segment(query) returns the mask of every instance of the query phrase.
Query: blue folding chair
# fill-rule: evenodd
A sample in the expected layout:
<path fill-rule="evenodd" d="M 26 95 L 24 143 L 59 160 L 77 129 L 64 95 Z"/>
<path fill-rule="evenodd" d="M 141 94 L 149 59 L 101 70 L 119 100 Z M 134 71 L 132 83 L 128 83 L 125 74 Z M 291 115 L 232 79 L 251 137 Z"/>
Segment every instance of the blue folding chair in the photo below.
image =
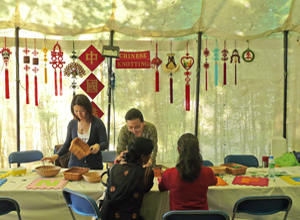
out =
<path fill-rule="evenodd" d="M 78 214 L 84 216 L 91 216 L 95 218 L 97 220 L 101 218 L 101 214 L 95 200 L 90 197 L 80 193 L 64 188 L 62 192 L 69 209 L 70 212 L 72 216 L 73 220 L 76 220 L 73 211 Z"/>
<path fill-rule="evenodd" d="M 208 160 L 203 160 L 203 166 L 207 167 L 210 166 L 214 166 L 212 162 Z"/>
<path fill-rule="evenodd" d="M 43 153 L 41 151 L 37 150 L 30 150 L 28 151 L 19 151 L 13 152 L 9 155 L 8 162 L 9 160 L 9 165 L 11 168 L 11 163 L 27 163 L 41 160 L 43 157 Z"/>
<path fill-rule="evenodd" d="M 258 167 L 259 165 L 258 159 L 253 155 L 227 155 L 224 159 L 224 163 L 236 163 L 249 167 Z"/>
<path fill-rule="evenodd" d="M 0 215 L 4 215 L 9 213 L 13 211 L 16 211 L 18 216 L 18 219 L 21 220 L 20 210 L 18 202 L 13 199 L 4 197 L 0 197 Z"/>
<path fill-rule="evenodd" d="M 101 152 L 102 156 L 102 162 L 105 163 L 106 163 L 106 167 L 108 170 L 108 166 L 107 163 L 114 163 L 116 156 L 116 151 L 103 151 Z"/>
<path fill-rule="evenodd" d="M 292 204 L 292 200 L 290 197 L 286 196 L 255 196 L 253 197 L 246 197 L 242 198 L 236 202 L 233 209 L 233 213 L 232 220 L 234 220 L 236 213 L 244 213 L 254 215 L 269 215 L 277 213 L 281 211 L 286 211 L 285 215 L 283 219 L 285 220 L 291 208 Z"/>
<path fill-rule="evenodd" d="M 230 220 L 229 216 L 224 212 L 220 211 L 204 210 L 185 210 L 183 211 L 172 211 L 168 212 L 164 215 L 162 220 L 201 220 Z"/>

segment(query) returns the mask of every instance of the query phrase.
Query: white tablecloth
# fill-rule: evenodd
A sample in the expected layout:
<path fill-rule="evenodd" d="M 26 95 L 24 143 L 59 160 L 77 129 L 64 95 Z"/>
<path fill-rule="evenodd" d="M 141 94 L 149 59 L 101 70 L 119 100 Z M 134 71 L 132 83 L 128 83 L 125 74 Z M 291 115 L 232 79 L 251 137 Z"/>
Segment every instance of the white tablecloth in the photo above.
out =
<path fill-rule="evenodd" d="M 26 188 L 35 178 L 40 178 L 35 172 L 31 172 L 23 176 L 19 176 L 15 177 L 11 176 L 7 177 L 8 181 L 0 187 L 0 196 L 13 198 L 20 204 L 21 214 L 23 220 L 50 220 L 54 219 L 61 220 L 70 220 L 71 216 L 62 195 L 62 190 L 27 190 Z M 239 199 L 246 196 L 269 195 L 287 195 L 291 197 L 293 201 L 292 208 L 288 216 L 288 220 L 295 220 L 300 219 L 300 190 L 300 186 L 294 186 L 287 183 L 278 177 L 276 177 L 274 182 L 270 182 L 268 187 L 253 186 L 233 185 L 232 181 L 235 177 L 231 175 L 226 175 L 222 178 L 230 185 L 226 186 L 214 186 L 209 188 L 208 193 L 208 202 L 210 210 L 220 210 L 225 212 L 231 217 L 234 204 Z M 157 182 L 156 178 L 154 185 L 151 191 L 145 195 L 142 207 L 141 213 L 146 220 L 161 220 L 163 215 L 169 210 L 169 192 L 162 193 L 158 191 Z M 101 183 L 88 183 L 83 180 L 79 181 L 69 181 L 65 187 L 92 197 L 96 200 L 100 197 L 105 189 Z M 292 167 L 288 168 L 276 168 L 276 171 L 285 170 L 291 175 L 300 175 L 300 171 L 299 167 Z M 263 174 L 267 174 L 267 169 L 262 169 L 248 168 L 246 175 L 250 176 L 254 171 Z M 13 212 L 4 216 L 0 216 L 0 219 L 11 220 L 16 220 L 16 214 Z M 284 213 L 274 215 L 270 217 L 266 216 L 262 218 L 273 220 L 282 219 Z M 238 214 L 236 219 L 263 219 L 244 215 Z M 76 215 L 76 219 L 81 220 L 86 220 L 92 218 Z M 62 172 L 54 178 L 63 178 Z"/>

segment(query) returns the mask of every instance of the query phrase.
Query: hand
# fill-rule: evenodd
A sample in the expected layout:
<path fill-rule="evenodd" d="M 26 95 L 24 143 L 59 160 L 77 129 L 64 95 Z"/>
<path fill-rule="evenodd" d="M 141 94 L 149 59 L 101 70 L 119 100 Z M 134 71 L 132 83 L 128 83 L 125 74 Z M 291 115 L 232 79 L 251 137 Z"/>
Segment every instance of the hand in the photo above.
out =
<path fill-rule="evenodd" d="M 59 158 L 59 157 L 56 153 L 55 155 L 48 157 L 44 157 L 40 160 L 43 161 L 48 160 L 49 162 L 53 162 Z"/>
<path fill-rule="evenodd" d="M 122 152 L 121 151 L 120 155 L 117 156 L 115 160 L 120 163 L 123 164 L 125 164 L 126 163 L 124 157 L 124 155 L 129 151 L 126 150 Z"/>
<path fill-rule="evenodd" d="M 145 168 L 146 167 L 151 167 L 152 165 L 152 163 L 148 162 L 142 166 Z"/>
<path fill-rule="evenodd" d="M 99 149 L 100 151 L 100 145 L 99 144 L 95 144 L 90 147 L 90 152 L 91 154 L 95 154 L 98 153 Z"/>

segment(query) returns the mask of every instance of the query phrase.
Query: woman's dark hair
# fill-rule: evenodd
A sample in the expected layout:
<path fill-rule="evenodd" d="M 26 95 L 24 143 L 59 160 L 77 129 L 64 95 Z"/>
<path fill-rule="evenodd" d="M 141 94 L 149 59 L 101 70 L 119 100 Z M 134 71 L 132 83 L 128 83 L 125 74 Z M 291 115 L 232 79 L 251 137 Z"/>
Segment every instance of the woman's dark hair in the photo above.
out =
<path fill-rule="evenodd" d="M 178 162 L 176 166 L 176 167 L 180 174 L 183 181 L 187 182 L 191 182 L 198 178 L 201 170 L 202 169 L 203 161 L 201 154 L 200 156 L 199 142 L 196 136 L 190 133 L 186 133 L 181 136 L 178 141 L 179 155 Z"/>
<path fill-rule="evenodd" d="M 76 114 L 74 112 L 74 107 L 75 105 L 79 105 L 85 108 L 86 112 L 87 121 L 92 122 L 92 116 L 93 114 L 92 105 L 90 101 L 87 96 L 86 96 L 82 94 L 78 94 L 74 96 L 71 103 L 71 112 L 75 119 L 79 121 L 81 120 L 76 116 Z"/>
<path fill-rule="evenodd" d="M 137 164 L 141 159 L 142 154 L 143 155 L 145 156 L 150 155 L 154 147 L 153 144 L 152 140 L 142 137 L 134 137 L 136 138 L 132 139 L 128 145 L 128 151 L 125 155 L 125 161 L 129 163 L 133 163 Z"/>
<path fill-rule="evenodd" d="M 125 117 L 126 122 L 128 120 L 133 120 L 139 118 L 141 122 L 144 122 L 143 113 L 142 115 L 141 111 L 135 108 L 130 109 L 126 114 Z"/>

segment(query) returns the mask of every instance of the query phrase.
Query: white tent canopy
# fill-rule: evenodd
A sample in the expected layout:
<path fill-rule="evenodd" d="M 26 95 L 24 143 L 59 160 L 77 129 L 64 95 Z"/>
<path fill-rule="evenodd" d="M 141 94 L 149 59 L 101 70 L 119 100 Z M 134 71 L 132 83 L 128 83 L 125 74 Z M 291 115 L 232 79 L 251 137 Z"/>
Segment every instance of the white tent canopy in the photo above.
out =
<path fill-rule="evenodd" d="M 0 139 L 1 166 L 5 168 L 7 155 L 16 149 L 16 80 L 21 86 L 20 96 L 21 118 L 21 150 L 30 149 L 41 149 L 46 156 L 52 154 L 54 145 L 63 143 L 66 133 L 67 122 L 72 118 L 70 111 L 70 103 L 72 96 L 69 79 L 64 76 L 63 97 L 55 97 L 53 91 L 53 70 L 48 62 L 48 84 L 44 84 L 43 71 L 44 66 L 42 49 L 45 42 L 49 52 L 58 41 L 64 53 L 64 60 L 69 64 L 74 40 L 76 53 L 78 57 L 91 43 L 101 52 L 103 45 L 107 45 L 110 35 L 110 31 L 114 30 L 114 44 L 126 51 L 138 51 L 151 50 L 151 59 L 155 57 L 156 42 L 158 46 L 158 56 L 166 63 L 171 44 L 178 65 L 182 57 L 186 55 L 188 46 L 190 55 L 196 60 L 198 56 L 198 32 L 203 33 L 201 54 L 200 83 L 199 130 L 198 134 L 202 156 L 217 165 L 223 163 L 223 158 L 228 154 L 255 154 L 260 161 L 262 156 L 268 155 L 268 137 L 273 136 L 282 136 L 284 125 L 283 118 L 284 94 L 283 31 L 289 31 L 288 39 L 287 144 L 287 151 L 300 150 L 300 119 L 299 115 L 300 103 L 298 102 L 300 77 L 299 72 L 300 47 L 298 42 L 300 18 L 300 0 L 263 1 L 247 0 L 180 0 L 140 0 L 136 1 L 118 0 L 109 1 L 103 0 L 77 1 L 69 0 L 39 1 L 27 0 L 19 1 L 3 0 L 0 4 L 0 48 L 4 47 L 5 35 L 7 45 L 13 53 L 9 64 L 11 99 L 4 99 L 4 71 L 2 67 L 0 86 Z M 116 148 L 116 141 L 120 128 L 125 123 L 124 116 L 127 110 L 133 107 L 139 108 L 143 113 L 146 120 L 155 124 L 158 131 L 159 147 L 157 159 L 159 164 L 174 165 L 177 158 L 176 143 L 181 134 L 195 131 L 196 99 L 196 61 L 191 70 L 191 111 L 187 112 L 184 107 L 184 95 L 185 78 L 183 68 L 173 76 L 174 82 L 174 104 L 169 103 L 169 77 L 160 66 L 160 92 L 154 92 L 155 78 L 153 69 L 116 69 L 113 61 L 113 69 L 116 75 L 116 87 L 113 92 L 112 115 L 110 137 L 110 149 Z M 26 37 L 30 51 L 34 49 L 33 38 L 37 38 L 36 47 L 40 51 L 39 94 L 39 107 L 33 105 L 33 80 L 34 72 L 30 72 L 31 103 L 26 106 L 24 85 L 25 73 L 23 66 L 22 51 L 25 46 Z M 242 61 L 237 67 L 238 84 L 234 84 L 234 64 L 227 63 L 227 85 L 223 85 L 223 61 L 217 61 L 219 85 L 215 85 L 215 64 L 213 50 L 216 46 L 222 51 L 225 39 L 229 59 L 235 47 L 241 55 L 249 46 L 255 53 L 255 60 L 250 63 Z M 106 87 L 93 101 L 100 107 L 105 114 L 102 119 L 107 126 L 107 107 L 108 63 L 107 59 L 93 72 Z M 15 41 L 14 36 L 16 27 L 20 28 L 20 79 L 16 79 Z M 210 50 L 208 76 L 208 91 L 205 90 L 205 75 L 203 51 L 206 47 Z M 77 78 L 79 85 L 87 78 Z M 76 93 L 85 93 L 79 87 Z"/>

